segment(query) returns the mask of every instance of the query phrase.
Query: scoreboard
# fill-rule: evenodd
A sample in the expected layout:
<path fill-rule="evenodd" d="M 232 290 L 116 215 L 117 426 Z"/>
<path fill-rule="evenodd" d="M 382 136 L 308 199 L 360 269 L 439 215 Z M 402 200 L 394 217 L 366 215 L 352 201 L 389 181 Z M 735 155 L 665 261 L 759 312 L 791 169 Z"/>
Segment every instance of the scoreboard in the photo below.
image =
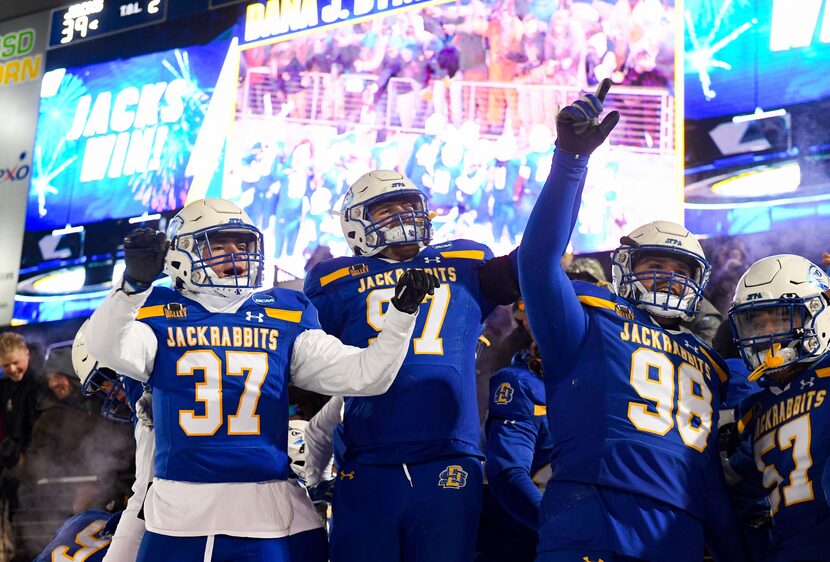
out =
<path fill-rule="evenodd" d="M 51 26 L 48 45 L 50 49 L 65 46 L 142 26 L 163 23 L 166 17 L 168 0 L 139 0 L 133 1 L 89 0 L 71 5 L 67 7 L 53 10 L 51 16 Z"/>

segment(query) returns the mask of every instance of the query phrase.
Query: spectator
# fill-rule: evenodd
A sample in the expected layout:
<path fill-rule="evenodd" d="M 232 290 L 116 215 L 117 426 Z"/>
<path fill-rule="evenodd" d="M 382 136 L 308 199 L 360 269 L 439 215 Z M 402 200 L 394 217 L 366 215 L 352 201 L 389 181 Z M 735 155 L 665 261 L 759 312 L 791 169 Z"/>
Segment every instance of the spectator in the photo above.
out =
<path fill-rule="evenodd" d="M 565 269 L 566 276 L 573 281 L 583 281 L 595 284 L 603 287 L 608 285 L 607 278 L 599 261 L 594 258 L 575 258 Z"/>
<path fill-rule="evenodd" d="M 544 57 L 550 79 L 548 83 L 556 85 L 581 86 L 586 85 L 585 66 L 586 50 L 585 33 L 573 19 L 570 12 L 566 10 L 558 10 L 551 19 L 549 32 L 545 42 L 545 48 Z"/>
<path fill-rule="evenodd" d="M 522 39 L 524 34 L 523 21 L 516 15 L 514 0 L 502 0 L 490 16 L 487 32 L 489 44 L 489 81 L 511 83 L 518 74 L 520 63 L 524 62 L 524 55 L 522 51 Z M 506 130 L 508 123 L 514 128 L 518 128 L 518 98 L 515 90 L 508 88 L 491 88 L 489 93 L 487 123 L 491 128 L 490 132 Z"/>
<path fill-rule="evenodd" d="M 0 336 L 0 365 L 3 370 L 4 376 L 0 383 L 0 404 L 3 408 L 2 413 L 4 432 L 4 437 L 0 447 L 0 461 L 5 469 L 11 469 L 18 463 L 21 453 L 25 452 L 30 445 L 33 427 L 39 414 L 39 400 L 41 390 L 37 382 L 34 367 L 36 361 L 36 353 L 20 334 L 12 332 L 2 332 Z M 17 508 L 17 479 L 6 477 L 3 481 L 3 494 L 9 500 L 12 512 Z"/>
<path fill-rule="evenodd" d="M 97 400 L 84 398 L 81 393 L 79 379 L 71 374 L 73 370 L 70 347 L 52 350 L 44 367 L 51 404 L 45 408 L 34 424 L 32 432 L 31 445 L 25 453 L 16 471 L 21 479 L 34 481 L 43 478 L 96 475 L 101 480 L 113 480 L 119 472 L 129 469 L 130 460 L 134 455 L 130 426 L 116 424 L 99 416 L 101 407 Z M 127 396 L 119 396 L 123 401 Z"/>
<path fill-rule="evenodd" d="M 708 299 L 702 299 L 699 311 L 692 321 L 684 322 L 681 323 L 681 328 L 695 335 L 708 345 L 713 346 L 713 341 L 723 321 L 723 316 Z"/>

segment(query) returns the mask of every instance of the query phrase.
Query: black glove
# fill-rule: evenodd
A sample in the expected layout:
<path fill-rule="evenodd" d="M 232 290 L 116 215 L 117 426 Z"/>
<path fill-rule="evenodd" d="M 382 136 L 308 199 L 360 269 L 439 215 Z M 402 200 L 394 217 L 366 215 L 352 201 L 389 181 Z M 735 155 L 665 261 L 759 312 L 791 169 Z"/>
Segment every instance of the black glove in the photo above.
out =
<path fill-rule="evenodd" d="M 165 255 L 169 246 L 169 242 L 164 233 L 151 228 L 137 228 L 130 232 L 124 239 L 125 271 L 125 280 L 141 290 L 147 289 L 163 270 Z"/>
<path fill-rule="evenodd" d="M 317 504 L 318 502 L 332 503 L 334 488 L 336 479 L 328 480 L 329 481 L 324 480 L 313 486 L 307 489 L 309 496 L 313 503 Z"/>
<path fill-rule="evenodd" d="M 557 146 L 569 152 L 587 156 L 603 143 L 620 119 L 619 111 L 610 111 L 600 123 L 598 119 L 603 109 L 603 102 L 612 84 L 611 80 L 606 78 L 598 86 L 595 94 L 589 94 L 562 109 L 557 116 L 556 124 L 557 128 Z"/>
<path fill-rule="evenodd" d="M 400 278 L 395 289 L 395 295 L 391 300 L 392 305 L 399 310 L 406 313 L 411 314 L 415 313 L 427 294 L 432 295 L 435 288 L 440 286 L 439 280 L 433 275 L 423 270 L 417 269 L 409 269 Z"/>
<path fill-rule="evenodd" d="M 0 462 L 4 468 L 10 469 L 17 465 L 19 461 L 21 453 L 20 444 L 18 440 L 12 437 L 6 437 L 0 444 Z"/>

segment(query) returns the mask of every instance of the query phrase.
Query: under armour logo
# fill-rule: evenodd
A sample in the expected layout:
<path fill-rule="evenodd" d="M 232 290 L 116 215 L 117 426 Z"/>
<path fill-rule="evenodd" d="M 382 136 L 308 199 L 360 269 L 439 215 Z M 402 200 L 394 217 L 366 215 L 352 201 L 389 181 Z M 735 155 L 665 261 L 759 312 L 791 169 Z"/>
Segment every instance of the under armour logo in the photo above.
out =
<path fill-rule="evenodd" d="M 440 257 L 436 257 L 432 258 L 427 257 L 423 259 L 426 264 L 435 263 L 440 263 L 441 259 Z"/>
<path fill-rule="evenodd" d="M 262 313 L 253 313 L 250 311 L 246 311 L 246 320 L 250 322 L 254 320 L 255 320 L 260 323 L 264 322 L 264 314 Z"/>
<path fill-rule="evenodd" d="M 800 381 L 801 388 L 802 390 L 808 387 L 813 387 L 814 385 L 814 378 L 816 377 L 810 377 L 809 379 Z"/>
<path fill-rule="evenodd" d="M 353 480 L 355 474 L 354 470 L 350 472 L 347 473 L 341 470 L 339 476 L 340 480 L 345 480 L 343 479 L 348 478 L 349 480 Z"/>
<path fill-rule="evenodd" d="M 692 351 L 696 353 L 699 353 L 699 348 L 691 343 L 689 340 L 684 340 L 683 345 Z"/>

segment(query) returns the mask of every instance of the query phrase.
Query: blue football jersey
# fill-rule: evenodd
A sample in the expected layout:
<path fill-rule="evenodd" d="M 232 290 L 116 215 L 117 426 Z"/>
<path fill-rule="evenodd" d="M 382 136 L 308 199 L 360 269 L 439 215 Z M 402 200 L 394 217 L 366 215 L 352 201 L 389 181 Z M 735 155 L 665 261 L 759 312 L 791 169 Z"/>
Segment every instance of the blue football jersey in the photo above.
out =
<path fill-rule="evenodd" d="M 398 279 L 406 269 L 421 268 L 432 272 L 442 284 L 422 305 L 407 356 L 391 388 L 383 395 L 371 397 L 353 397 L 345 399 L 344 436 L 346 460 L 371 464 L 389 464 L 424 461 L 441 456 L 458 455 L 482 455 L 478 444 L 480 431 L 475 384 L 475 351 L 483 319 L 494 307 L 481 293 L 477 270 L 493 255 L 486 246 L 468 240 L 459 240 L 425 248 L 417 257 L 405 262 L 392 262 L 376 257 L 343 257 L 319 263 L 307 276 L 304 290 L 318 310 L 323 329 L 350 345 L 365 348 L 379 334 Z"/>
<path fill-rule="evenodd" d="M 294 339 L 304 330 L 319 328 L 315 310 L 303 293 L 277 288 L 254 294 L 234 313 L 211 313 L 199 304 L 169 289 L 155 287 L 136 318 L 151 327 L 158 340 L 158 351 L 149 382 L 152 388 L 156 449 L 155 468 L 157 476 L 165 479 L 194 482 L 259 482 L 286 478 L 288 465 L 287 453 L 288 415 L 287 387 Z"/>
<path fill-rule="evenodd" d="M 87 562 L 102 562 L 111 541 L 111 535 L 101 535 L 103 530 L 111 514 L 103 510 L 97 509 L 93 509 L 74 515 L 65 521 L 58 530 L 52 540 L 32 562 L 72 561 L 77 560 Z"/>
<path fill-rule="evenodd" d="M 553 435 L 552 478 L 607 486 L 641 494 L 687 511 L 701 519 L 707 448 L 716 446 L 718 406 L 725 395 L 727 371 L 722 359 L 692 334 L 661 329 L 648 315 L 605 289 L 584 282 L 573 282 L 574 287 L 587 318 L 587 332 L 580 350 L 561 349 L 566 365 L 575 353 L 580 359 L 564 372 L 558 368 L 556 354 L 544 354 L 549 425 Z"/>
<path fill-rule="evenodd" d="M 497 372 L 490 380 L 490 398 L 485 430 L 487 440 L 486 459 L 486 472 L 490 489 L 497 500 L 513 517 L 535 532 L 538 523 L 539 507 L 544 487 L 550 477 L 550 457 L 553 445 L 546 414 L 544 382 L 539 376 L 529 370 L 520 357 L 515 357 L 512 365 Z"/>
<path fill-rule="evenodd" d="M 826 560 L 830 551 L 830 510 L 827 495 L 830 485 L 827 461 L 830 451 L 830 356 L 826 356 L 783 388 L 771 386 L 756 396 L 751 408 L 744 413 L 739 424 L 743 445 L 729 461 L 749 483 L 755 482 L 765 489 L 773 524 L 769 534 L 769 542 L 766 560 L 777 562 L 807 560 Z"/>

